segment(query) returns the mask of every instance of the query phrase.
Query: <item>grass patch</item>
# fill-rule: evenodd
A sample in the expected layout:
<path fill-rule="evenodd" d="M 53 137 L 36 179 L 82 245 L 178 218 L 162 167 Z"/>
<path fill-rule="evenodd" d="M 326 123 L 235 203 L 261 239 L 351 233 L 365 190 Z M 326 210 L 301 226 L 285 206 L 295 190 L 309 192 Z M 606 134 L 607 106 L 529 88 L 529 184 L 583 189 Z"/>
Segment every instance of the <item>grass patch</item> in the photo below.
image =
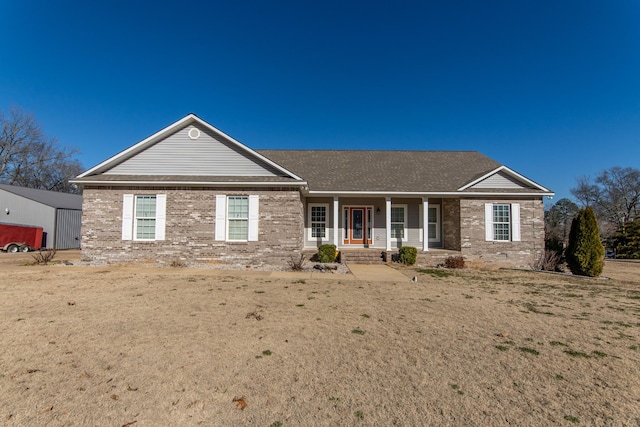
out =
<path fill-rule="evenodd" d="M 358 328 L 356 328 L 351 331 L 353 334 L 364 335 L 365 332 L 362 330 Z"/>
<path fill-rule="evenodd" d="M 550 344 L 552 346 L 562 346 L 566 347 L 567 345 L 559 341 L 551 341 Z"/>
<path fill-rule="evenodd" d="M 508 351 L 509 349 L 509 347 L 501 345 L 497 345 L 494 347 L 500 351 Z"/>
<path fill-rule="evenodd" d="M 568 415 L 565 415 L 564 418 L 566 420 L 573 423 L 579 423 L 579 419 L 576 417 Z"/>
<path fill-rule="evenodd" d="M 354 414 L 354 416 L 360 420 L 363 420 L 364 418 L 364 413 L 361 411 L 355 411 Z"/>
<path fill-rule="evenodd" d="M 305 304 L 296 304 L 296 307 L 304 307 Z"/>
<path fill-rule="evenodd" d="M 417 271 L 418 273 L 432 275 L 430 276 L 441 278 L 448 277 L 453 275 L 453 273 L 442 269 L 418 269 Z"/>
<path fill-rule="evenodd" d="M 282 427 L 283 425 L 284 424 L 280 421 L 276 421 L 269 425 L 271 426 L 268 427 Z"/>
<path fill-rule="evenodd" d="M 460 389 L 459 385 L 455 384 L 450 384 L 451 388 L 457 392 L 458 394 L 462 395 L 465 393 Z"/>
<path fill-rule="evenodd" d="M 560 381 L 564 380 L 564 377 L 561 375 L 557 374 L 555 377 L 555 379 Z"/>
<path fill-rule="evenodd" d="M 298 280 L 291 282 L 294 284 L 306 284 L 306 280 L 302 279 L 298 279 Z"/>
<path fill-rule="evenodd" d="M 535 355 L 539 355 L 539 352 L 536 350 L 531 348 L 525 347 L 519 347 L 519 350 L 525 353 L 527 353 Z"/>
<path fill-rule="evenodd" d="M 361 314 L 361 317 L 365 318 L 369 318 L 371 317 L 367 314 Z"/>
<path fill-rule="evenodd" d="M 576 357 L 590 358 L 591 356 L 586 353 L 569 349 L 565 350 L 563 352 L 571 356 Z"/>
<path fill-rule="evenodd" d="M 265 350 L 262 353 L 262 355 L 267 356 L 273 355 L 272 354 L 271 350 Z"/>
<path fill-rule="evenodd" d="M 606 353 L 595 350 L 595 351 L 592 352 L 593 355 L 598 358 L 603 358 L 609 356 Z"/>

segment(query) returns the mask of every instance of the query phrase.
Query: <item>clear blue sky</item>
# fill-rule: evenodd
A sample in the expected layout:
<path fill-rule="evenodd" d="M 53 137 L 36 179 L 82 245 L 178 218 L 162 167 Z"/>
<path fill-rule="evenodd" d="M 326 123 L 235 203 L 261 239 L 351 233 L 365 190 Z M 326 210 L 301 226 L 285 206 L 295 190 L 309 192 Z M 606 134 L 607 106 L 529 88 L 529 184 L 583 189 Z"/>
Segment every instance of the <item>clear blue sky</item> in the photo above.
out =
<path fill-rule="evenodd" d="M 180 2 L 136 1 L 0 0 L 0 110 L 15 104 L 34 113 L 46 132 L 82 152 L 79 159 L 87 169 L 192 112 L 252 148 L 477 150 L 557 192 L 554 201 L 569 196 L 578 176 L 593 175 L 613 166 L 640 168 L 640 0 L 432 1 L 202 1 Z"/>

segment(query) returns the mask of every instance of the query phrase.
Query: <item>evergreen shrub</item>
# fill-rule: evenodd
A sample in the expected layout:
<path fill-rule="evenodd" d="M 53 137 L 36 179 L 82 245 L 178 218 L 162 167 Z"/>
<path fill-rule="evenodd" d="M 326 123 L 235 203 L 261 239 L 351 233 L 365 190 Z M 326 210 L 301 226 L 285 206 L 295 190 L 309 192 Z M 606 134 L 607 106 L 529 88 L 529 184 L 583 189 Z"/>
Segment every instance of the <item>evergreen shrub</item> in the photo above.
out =
<path fill-rule="evenodd" d="M 604 258 L 604 247 L 600 239 L 597 221 L 591 206 L 579 211 L 573 219 L 569 236 L 569 242 L 565 253 L 568 266 L 573 274 L 594 277 L 598 276 L 603 272 Z"/>
<path fill-rule="evenodd" d="M 417 248 L 410 246 L 404 246 L 399 249 L 399 262 L 408 265 L 412 265 L 416 263 L 417 259 Z"/>
<path fill-rule="evenodd" d="M 336 246 L 332 244 L 324 244 L 319 246 L 317 256 L 318 261 L 322 263 L 331 263 L 335 262 L 336 258 Z"/>

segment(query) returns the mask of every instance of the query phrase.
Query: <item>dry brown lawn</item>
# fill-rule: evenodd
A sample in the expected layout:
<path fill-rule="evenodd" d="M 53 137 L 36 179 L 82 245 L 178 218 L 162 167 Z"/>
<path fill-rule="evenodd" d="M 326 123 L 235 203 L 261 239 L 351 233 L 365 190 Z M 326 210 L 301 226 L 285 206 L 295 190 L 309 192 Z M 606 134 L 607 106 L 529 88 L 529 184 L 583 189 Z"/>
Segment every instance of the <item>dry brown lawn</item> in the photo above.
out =
<path fill-rule="evenodd" d="M 4 254 L 0 256 L 0 422 L 9 425 L 107 425 L 114 426 L 185 425 L 329 426 L 444 425 L 494 426 L 589 425 L 635 426 L 640 424 L 640 264 L 608 262 L 605 274 L 613 280 L 594 280 L 532 272 L 463 270 L 441 278 L 429 272 L 417 273 L 418 283 L 360 282 L 336 274 L 316 279 L 207 270 L 60 266 L 26 266 Z"/>

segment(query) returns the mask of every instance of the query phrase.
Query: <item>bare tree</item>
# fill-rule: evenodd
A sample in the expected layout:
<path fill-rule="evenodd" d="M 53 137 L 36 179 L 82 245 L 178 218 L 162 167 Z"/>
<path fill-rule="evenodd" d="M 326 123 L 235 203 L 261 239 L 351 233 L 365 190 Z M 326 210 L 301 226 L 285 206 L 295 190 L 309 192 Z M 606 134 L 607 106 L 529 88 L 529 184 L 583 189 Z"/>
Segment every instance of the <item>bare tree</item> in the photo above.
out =
<path fill-rule="evenodd" d="M 547 239 L 554 239 L 562 244 L 563 249 L 567 246 L 569 233 L 572 221 L 574 217 L 579 211 L 579 207 L 569 199 L 564 198 L 557 201 L 545 214 L 546 233 Z"/>
<path fill-rule="evenodd" d="M 68 179 L 78 175 L 83 169 L 81 163 L 73 157 L 78 153 L 76 149 L 60 146 L 55 138 L 45 135 L 33 114 L 24 112 L 20 107 L 11 107 L 7 114 L 0 110 L 0 182 L 9 184 L 54 191 L 71 192 L 76 192 L 76 187 L 68 183 Z"/>
<path fill-rule="evenodd" d="M 640 218 L 640 170 L 632 168 L 613 167 L 603 171 L 593 180 L 587 177 L 578 178 L 578 186 L 570 191 L 584 207 L 592 207 L 601 224 L 601 231 L 612 229 L 624 230 L 625 224 Z"/>

